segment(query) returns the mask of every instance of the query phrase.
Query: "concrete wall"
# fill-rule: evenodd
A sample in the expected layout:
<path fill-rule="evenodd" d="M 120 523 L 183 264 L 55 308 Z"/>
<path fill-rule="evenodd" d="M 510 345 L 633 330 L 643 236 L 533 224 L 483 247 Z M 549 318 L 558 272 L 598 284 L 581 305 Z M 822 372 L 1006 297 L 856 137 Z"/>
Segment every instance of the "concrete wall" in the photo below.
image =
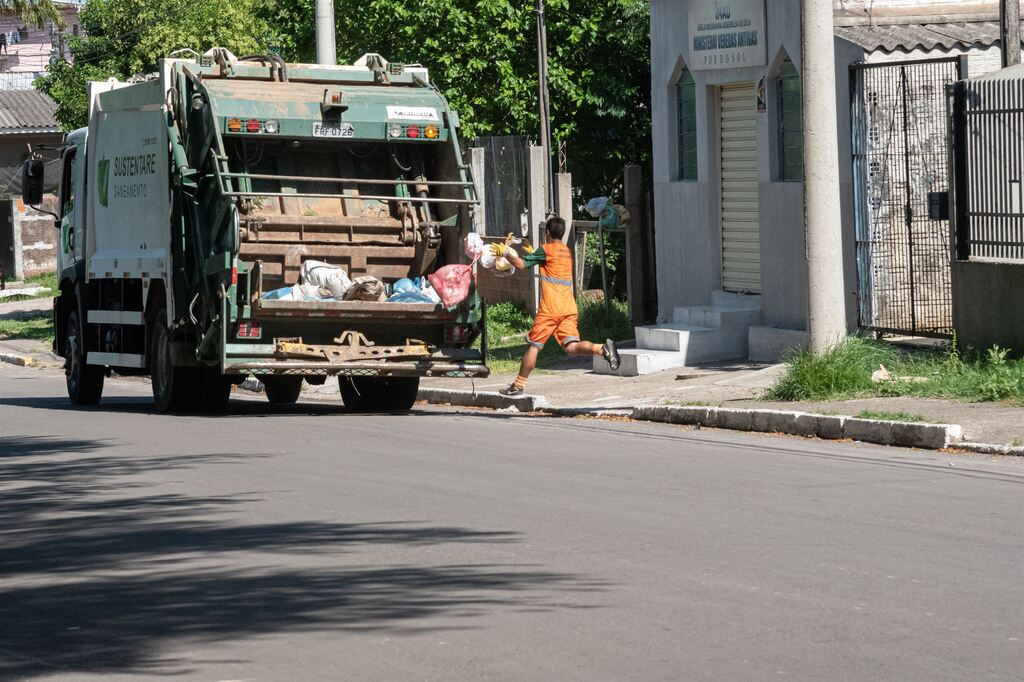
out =
<path fill-rule="evenodd" d="M 60 232 L 55 228 L 53 217 L 25 207 L 19 199 L 13 199 L 12 204 L 15 244 L 15 278 L 20 279 L 48 272 L 55 272 L 57 267 L 57 242 Z M 57 207 L 56 196 L 46 195 L 41 208 L 55 212 Z"/>
<path fill-rule="evenodd" d="M 718 89 L 721 84 L 767 78 L 767 112 L 758 114 L 761 243 L 762 303 L 765 325 L 795 329 L 806 327 L 807 286 L 803 226 L 803 183 L 778 181 L 777 88 L 775 78 L 786 54 L 800 71 L 800 0 L 771 0 L 766 14 L 767 66 L 702 71 L 691 70 L 697 84 L 698 182 L 677 181 L 676 81 L 684 65 L 689 41 L 687 12 L 690 1 L 651 0 L 653 170 L 658 278 L 659 319 L 669 319 L 675 306 L 709 304 L 712 292 L 721 288 L 721 246 L 718 169 Z M 856 277 L 853 230 L 852 164 L 844 161 L 840 168 L 843 209 L 844 283 L 849 294 L 846 313 L 851 327 L 856 324 Z M 850 159 L 850 104 L 847 64 L 864 58 L 858 47 L 836 40 L 838 121 L 841 159 Z"/>
<path fill-rule="evenodd" d="M 953 317 L 957 340 L 961 347 L 988 348 L 995 344 L 1010 349 L 1018 356 L 1024 355 L 1024 296 L 1020 296 L 1024 288 L 1024 263 L 1018 262 L 954 261 L 952 274 L 953 296 Z"/>

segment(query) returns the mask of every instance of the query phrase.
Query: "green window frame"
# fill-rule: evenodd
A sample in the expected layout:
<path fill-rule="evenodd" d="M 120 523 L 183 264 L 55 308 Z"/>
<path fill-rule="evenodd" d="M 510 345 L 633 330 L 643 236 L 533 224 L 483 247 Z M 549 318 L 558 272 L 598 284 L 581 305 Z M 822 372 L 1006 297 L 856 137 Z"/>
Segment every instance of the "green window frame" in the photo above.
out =
<path fill-rule="evenodd" d="M 778 142 L 779 180 L 784 181 L 803 181 L 803 175 L 802 88 L 800 75 L 789 58 L 786 58 L 781 67 L 778 78 Z"/>
<path fill-rule="evenodd" d="M 678 137 L 677 144 L 678 164 L 677 171 L 679 181 L 694 181 L 698 180 L 697 163 L 696 82 L 688 70 L 684 68 L 676 84 Z"/>

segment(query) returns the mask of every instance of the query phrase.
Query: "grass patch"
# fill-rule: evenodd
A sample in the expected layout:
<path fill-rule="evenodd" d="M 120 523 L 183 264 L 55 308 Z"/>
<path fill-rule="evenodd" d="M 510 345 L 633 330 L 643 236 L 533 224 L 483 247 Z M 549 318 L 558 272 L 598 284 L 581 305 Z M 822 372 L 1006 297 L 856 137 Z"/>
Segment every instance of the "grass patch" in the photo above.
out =
<path fill-rule="evenodd" d="M 54 337 L 52 318 L 48 313 L 43 315 L 11 320 L 0 320 L 0 340 L 15 339 L 29 339 L 47 341 L 52 341 Z"/>
<path fill-rule="evenodd" d="M 1008 350 L 996 347 L 983 352 L 972 351 L 962 352 L 955 345 L 939 350 L 904 351 L 883 342 L 851 337 L 829 353 L 818 357 L 806 350 L 793 355 L 787 360 L 788 370 L 765 395 L 767 400 L 788 401 L 842 400 L 863 397 L 889 397 L 902 396 L 950 398 L 973 402 L 1005 401 L 1024 406 L 1024 359 L 1010 358 Z M 883 364 L 893 377 L 892 381 L 873 383 L 870 375 Z"/>
<path fill-rule="evenodd" d="M 32 295 L 27 295 L 7 296 L 0 300 L 4 302 L 27 300 L 39 298 L 51 298 L 55 296 L 57 292 L 57 278 L 56 273 L 43 273 L 32 277 L 26 278 L 24 282 L 25 287 L 46 287 L 50 291 L 45 291 Z"/>
<path fill-rule="evenodd" d="M 532 326 L 533 318 L 523 308 L 511 303 L 501 303 L 487 307 L 487 318 L 488 339 L 490 343 L 488 365 L 494 373 L 513 373 L 518 371 L 521 358 L 527 347 L 525 336 Z M 632 338 L 632 329 L 628 317 L 628 307 L 625 301 L 613 300 L 610 313 L 604 303 L 580 299 L 578 303 L 580 336 L 585 340 L 601 343 L 608 338 L 619 340 Z M 565 355 L 552 338 L 539 355 L 537 367 L 542 371 L 563 359 Z"/>
<path fill-rule="evenodd" d="M 864 419 L 888 421 L 907 422 L 923 422 L 927 420 L 924 416 L 903 412 L 894 412 L 874 410 L 863 410 L 855 416 Z"/>

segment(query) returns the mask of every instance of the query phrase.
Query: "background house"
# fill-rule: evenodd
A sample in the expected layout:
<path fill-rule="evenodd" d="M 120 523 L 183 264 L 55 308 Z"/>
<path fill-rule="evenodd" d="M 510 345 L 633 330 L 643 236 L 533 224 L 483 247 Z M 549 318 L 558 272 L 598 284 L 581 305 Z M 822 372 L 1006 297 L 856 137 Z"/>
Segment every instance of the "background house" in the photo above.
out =
<path fill-rule="evenodd" d="M 64 21 L 63 28 L 48 24 L 41 27 L 27 26 L 14 14 L 0 15 L 0 30 L 7 44 L 6 50 L 0 51 L 0 267 L 6 279 L 20 279 L 56 268 L 56 231 L 51 217 L 24 207 L 19 198 L 21 164 L 27 156 L 29 147 L 52 146 L 60 143 L 64 137 L 54 116 L 56 105 L 50 98 L 34 89 L 32 83 L 55 58 L 68 58 L 65 36 L 79 34 L 81 30 L 78 13 L 81 2 L 65 2 L 58 5 Z M 47 165 L 47 193 L 43 208 L 53 210 L 56 202 L 53 193 L 57 186 L 56 163 Z M 56 158 L 56 150 L 44 151 L 47 158 Z"/>
<path fill-rule="evenodd" d="M 623 373 L 651 371 L 677 365 L 737 358 L 772 360 L 806 339 L 807 283 L 803 226 L 800 0 L 651 0 L 653 166 L 660 325 L 637 329 L 637 348 L 623 364 Z M 998 2 L 927 2 L 920 0 L 836 1 L 835 49 L 843 244 L 842 276 L 847 294 L 845 309 L 848 326 L 896 333 L 942 335 L 952 331 L 949 222 L 929 218 L 928 194 L 946 189 L 945 86 L 964 76 L 999 68 Z"/>

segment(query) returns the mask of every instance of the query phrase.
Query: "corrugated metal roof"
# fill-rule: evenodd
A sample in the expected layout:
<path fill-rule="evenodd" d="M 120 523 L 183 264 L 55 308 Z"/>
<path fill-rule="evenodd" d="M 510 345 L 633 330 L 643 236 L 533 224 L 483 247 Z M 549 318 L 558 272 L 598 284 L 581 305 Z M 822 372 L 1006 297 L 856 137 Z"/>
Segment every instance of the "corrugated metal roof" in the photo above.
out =
<path fill-rule="evenodd" d="M 917 49 L 930 50 L 940 50 L 965 49 L 973 47 L 988 47 L 999 43 L 999 23 L 991 21 L 946 23 L 840 26 L 835 28 L 836 35 L 869 51 L 896 52 L 909 52 Z"/>
<path fill-rule="evenodd" d="M 10 134 L 28 131 L 33 132 L 47 132 L 59 130 L 59 124 L 55 118 L 56 103 L 46 95 L 35 90 L 9 90 L 0 92 L 0 134 Z"/>

